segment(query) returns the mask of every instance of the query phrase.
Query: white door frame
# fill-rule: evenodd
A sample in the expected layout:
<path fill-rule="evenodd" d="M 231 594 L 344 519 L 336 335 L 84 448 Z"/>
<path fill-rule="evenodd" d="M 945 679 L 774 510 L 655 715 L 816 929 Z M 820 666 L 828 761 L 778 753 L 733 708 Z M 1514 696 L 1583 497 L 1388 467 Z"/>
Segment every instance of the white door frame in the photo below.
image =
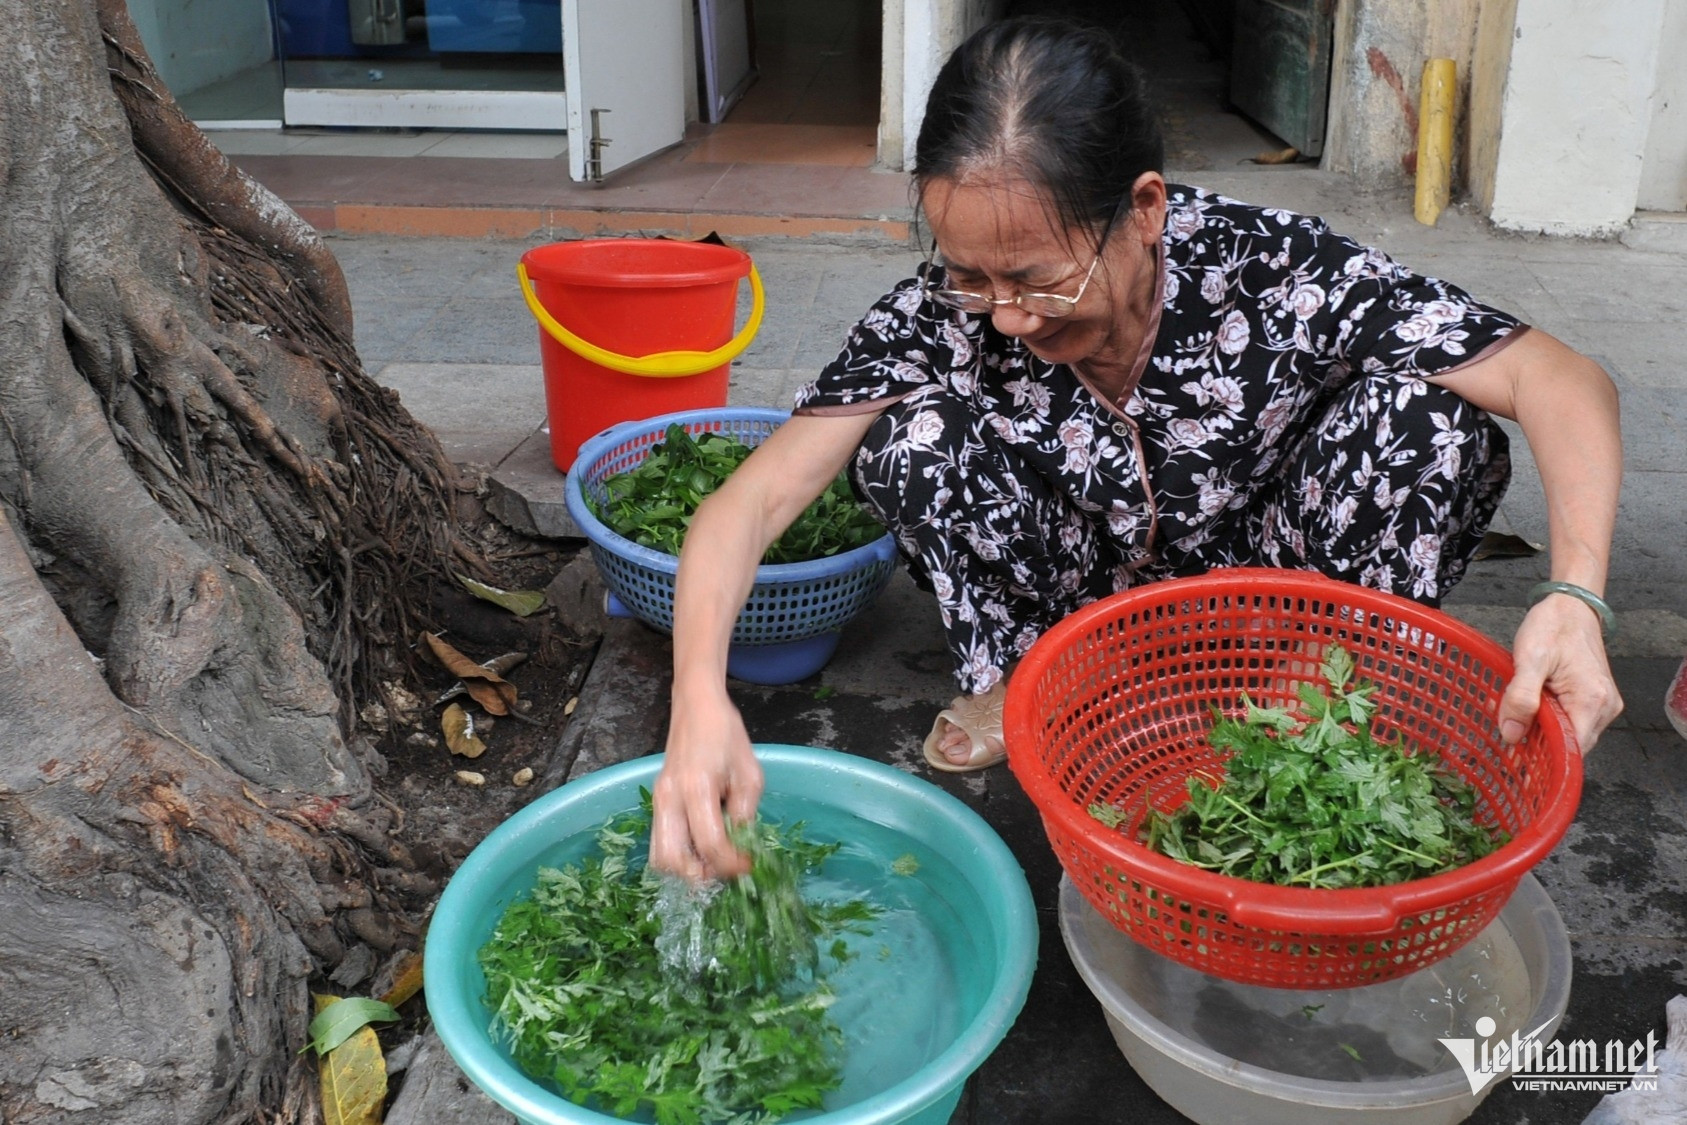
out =
<path fill-rule="evenodd" d="M 283 116 L 286 126 L 312 126 L 462 129 L 489 129 L 562 132 L 567 128 L 568 94 L 563 91 L 364 90 L 332 88 L 285 88 L 283 92 Z"/>

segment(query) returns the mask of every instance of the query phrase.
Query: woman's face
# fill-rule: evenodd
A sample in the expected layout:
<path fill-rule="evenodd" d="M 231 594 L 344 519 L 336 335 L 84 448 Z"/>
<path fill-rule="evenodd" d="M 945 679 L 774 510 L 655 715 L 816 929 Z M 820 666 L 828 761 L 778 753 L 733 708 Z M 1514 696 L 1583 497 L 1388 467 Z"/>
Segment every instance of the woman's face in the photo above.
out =
<path fill-rule="evenodd" d="M 1023 180 L 982 178 L 962 180 L 934 179 L 925 186 L 921 200 L 938 248 L 938 259 L 947 269 L 949 287 L 1000 299 L 1033 292 L 1076 296 L 1096 256 L 1092 235 L 1083 230 L 1060 230 L 1051 205 L 1037 189 Z M 1140 292 L 1145 279 L 1152 297 L 1153 244 L 1157 244 L 1163 222 L 1163 187 L 1159 188 L 1157 215 L 1121 215 L 1102 251 L 1102 258 L 1072 314 L 1059 318 L 1034 317 L 1013 304 L 996 305 L 991 315 L 997 330 L 1020 339 L 1041 359 L 1066 364 L 1113 358 L 1112 351 L 1128 349 L 1133 360 L 1137 341 L 1118 338 L 1122 330 L 1128 335 L 1129 318 L 1122 315 L 1131 294 Z"/>

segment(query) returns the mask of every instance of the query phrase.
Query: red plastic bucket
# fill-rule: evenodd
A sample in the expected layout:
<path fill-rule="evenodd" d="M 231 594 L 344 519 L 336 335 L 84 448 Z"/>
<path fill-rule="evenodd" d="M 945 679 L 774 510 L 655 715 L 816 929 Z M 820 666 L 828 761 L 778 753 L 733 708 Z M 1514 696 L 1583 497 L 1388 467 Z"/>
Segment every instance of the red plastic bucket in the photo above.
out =
<path fill-rule="evenodd" d="M 720 407 L 727 402 L 730 361 L 753 340 L 763 312 L 763 291 L 749 256 L 738 249 L 707 243 L 652 239 L 598 239 L 548 244 L 525 252 L 518 268 L 524 296 L 539 325 L 553 463 L 566 472 L 582 443 L 611 425 L 676 411 Z M 755 306 L 743 331 L 733 336 L 738 282 L 750 278 Z"/>

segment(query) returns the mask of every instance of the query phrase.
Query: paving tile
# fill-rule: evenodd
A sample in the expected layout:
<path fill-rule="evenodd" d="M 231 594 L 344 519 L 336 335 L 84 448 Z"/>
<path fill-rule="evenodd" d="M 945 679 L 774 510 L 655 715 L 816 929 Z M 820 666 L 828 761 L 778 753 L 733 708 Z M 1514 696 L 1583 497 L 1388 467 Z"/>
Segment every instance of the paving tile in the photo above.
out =
<path fill-rule="evenodd" d="M 1609 254 L 1575 262 L 1530 259 L 1530 268 L 1542 285 L 1557 295 L 1571 315 L 1577 319 L 1616 322 L 1680 322 L 1687 317 L 1687 263 L 1658 261 L 1656 256 L 1644 256 L 1618 248 Z M 1620 263 L 1613 260 L 1616 255 L 1631 259 Z"/>
<path fill-rule="evenodd" d="M 1682 545 L 1687 536 L 1682 514 L 1687 512 L 1687 473 L 1643 472 L 1625 474 L 1612 549 L 1611 580 L 1640 579 L 1678 591 L 1660 606 L 1680 612 L 1687 611 L 1687 554 Z"/>
<path fill-rule="evenodd" d="M 1687 396 L 1681 390 L 1650 386 L 1629 386 L 1621 390 L 1620 405 L 1623 431 L 1625 467 L 1630 471 L 1656 470 L 1662 472 L 1687 473 Z"/>
<path fill-rule="evenodd" d="M 525 305 L 517 298 L 499 299 L 458 296 L 446 303 L 440 310 L 428 333 L 412 337 L 393 358 L 415 362 L 442 363 L 530 364 L 537 360 L 537 329 Z"/>
<path fill-rule="evenodd" d="M 548 425 L 534 431 L 496 466 L 489 478 L 488 508 L 496 518 L 523 534 L 552 539 L 582 539 L 581 532 L 567 511 L 564 493 L 566 475 L 556 467 L 552 454 Z"/>
<path fill-rule="evenodd" d="M 670 150 L 633 167 L 617 173 L 600 184 L 576 183 L 568 178 L 566 164 L 562 165 L 562 176 L 555 180 L 545 202 L 554 209 L 686 212 L 697 209 L 699 202 L 723 174 L 719 166 L 681 162 L 678 150 Z"/>
<path fill-rule="evenodd" d="M 331 156 L 401 158 L 418 156 L 442 139 L 438 132 L 423 130 L 408 132 L 387 133 L 364 130 L 348 130 L 295 135 L 298 142 L 287 150 L 289 154 L 301 156 Z"/>
<path fill-rule="evenodd" d="M 802 368 L 764 368 L 735 364 L 732 369 L 729 385 L 728 404 L 734 406 L 758 406 L 788 411 L 793 407 L 795 391 L 812 377 L 813 372 Z"/>
<path fill-rule="evenodd" d="M 404 240 L 337 237 L 328 242 L 348 280 L 355 306 L 374 306 L 389 299 L 431 299 L 442 303 L 463 289 L 488 255 L 482 244 L 455 240 Z"/>
<path fill-rule="evenodd" d="M 230 156 L 265 155 L 282 155 L 296 151 L 306 138 L 296 133 L 290 133 L 280 129 L 266 130 L 226 130 L 206 129 L 206 135 L 219 150 Z"/>
<path fill-rule="evenodd" d="M 377 380 L 397 391 L 405 408 L 434 432 L 451 461 L 497 466 L 545 420 L 544 380 L 539 366 L 515 365 L 394 363 L 383 366 Z"/>
<path fill-rule="evenodd" d="M 468 158 L 508 158 L 562 160 L 567 154 L 567 133 L 504 133 L 454 132 L 436 137 L 435 142 L 422 151 L 431 157 Z"/>
<path fill-rule="evenodd" d="M 404 161 L 400 173 L 390 165 L 387 181 L 381 184 L 379 193 L 341 202 L 377 203 L 388 206 L 414 205 L 470 207 L 483 206 L 540 208 L 548 203 L 568 180 L 567 164 L 563 161 L 498 158 L 452 158 L 421 155 Z"/>
<path fill-rule="evenodd" d="M 366 199 L 392 181 L 392 165 L 383 165 L 368 158 L 328 156 L 305 158 L 288 156 L 244 155 L 233 159 L 239 168 L 290 204 L 336 203 L 344 199 Z"/>
<path fill-rule="evenodd" d="M 389 299 L 377 301 L 359 301 L 354 294 L 353 305 L 355 342 L 360 356 L 366 364 L 425 358 L 417 355 L 415 343 L 439 314 L 440 302 L 429 298 Z"/>
<path fill-rule="evenodd" d="M 835 167 L 739 164 L 730 166 L 701 198 L 698 206 L 710 210 L 807 216 L 848 215 L 906 219 L 910 214 L 907 177 L 900 173 L 882 173 L 864 169 Z"/>
<path fill-rule="evenodd" d="M 1597 355 L 1621 388 L 1650 387 L 1679 393 L 1687 383 L 1687 316 L 1651 315 L 1640 325 L 1630 321 L 1572 318 L 1562 322 L 1554 329 L 1583 351 Z"/>
<path fill-rule="evenodd" d="M 742 124 L 729 122 L 720 125 L 685 155 L 684 161 L 690 163 L 731 164 L 742 162 L 757 164 L 785 164 L 868 167 L 876 157 L 876 126 L 810 126 L 797 130 L 782 125 Z"/>

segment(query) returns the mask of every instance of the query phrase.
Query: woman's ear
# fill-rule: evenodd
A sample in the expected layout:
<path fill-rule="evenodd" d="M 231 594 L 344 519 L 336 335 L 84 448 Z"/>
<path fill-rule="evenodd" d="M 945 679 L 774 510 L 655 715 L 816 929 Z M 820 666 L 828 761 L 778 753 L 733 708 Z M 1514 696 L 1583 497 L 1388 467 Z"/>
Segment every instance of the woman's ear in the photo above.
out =
<path fill-rule="evenodd" d="M 1166 185 L 1163 176 L 1158 171 L 1147 171 L 1138 176 L 1131 188 L 1132 219 L 1139 224 L 1139 234 L 1145 242 L 1158 242 L 1164 229 L 1167 201 Z"/>

